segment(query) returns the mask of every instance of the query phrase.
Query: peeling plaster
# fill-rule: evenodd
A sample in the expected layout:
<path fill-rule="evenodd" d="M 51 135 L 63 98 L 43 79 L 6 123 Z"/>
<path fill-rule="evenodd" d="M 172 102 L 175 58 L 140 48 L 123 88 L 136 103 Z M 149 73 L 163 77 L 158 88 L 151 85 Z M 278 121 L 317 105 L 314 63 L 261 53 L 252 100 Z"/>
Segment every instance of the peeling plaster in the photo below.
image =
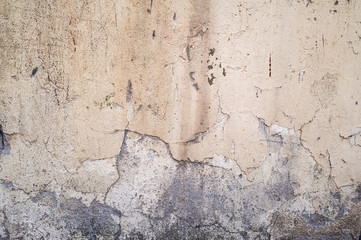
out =
<path fill-rule="evenodd" d="M 0 201 L 0 238 L 49 239 L 67 238 L 100 239 L 358 239 L 360 232 L 360 203 L 361 109 L 360 89 L 361 63 L 360 18 L 361 4 L 356 1 L 225 1 L 150 1 L 146 3 L 134 0 L 118 1 L 80 2 L 1 1 L 0 6 L 0 78 Z"/>

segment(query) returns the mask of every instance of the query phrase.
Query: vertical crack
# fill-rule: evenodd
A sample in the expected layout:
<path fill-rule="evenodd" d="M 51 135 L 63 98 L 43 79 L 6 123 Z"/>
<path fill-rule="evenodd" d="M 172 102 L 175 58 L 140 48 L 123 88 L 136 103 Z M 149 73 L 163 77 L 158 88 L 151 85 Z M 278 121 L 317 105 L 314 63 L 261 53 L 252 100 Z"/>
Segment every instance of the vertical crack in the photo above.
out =
<path fill-rule="evenodd" d="M 10 154 L 10 150 L 9 139 L 8 140 L 9 135 L 8 135 L 3 131 L 3 127 L 0 123 L 0 155 L 3 154 L 9 155 Z"/>
<path fill-rule="evenodd" d="M 126 129 L 128 129 L 130 121 L 131 121 L 133 112 L 132 99 L 133 91 L 132 84 L 130 80 L 128 80 L 128 83 L 126 97 L 126 101 L 128 104 L 127 121 Z"/>
<path fill-rule="evenodd" d="M 2 152 L 5 148 L 5 139 L 3 131 L 2 125 L 0 125 L 0 142 L 1 140 L 0 147 L 0 152 Z"/>
<path fill-rule="evenodd" d="M 108 188 L 105 194 L 105 201 L 106 199 L 108 194 L 110 190 L 119 180 L 121 175 L 120 166 L 120 162 L 128 152 L 127 152 L 126 148 L 127 148 L 126 142 L 128 137 L 128 135 L 130 131 L 126 129 L 124 131 L 124 135 L 122 143 L 121 148 L 117 157 L 116 158 L 116 167 L 118 175 L 118 177 Z"/>

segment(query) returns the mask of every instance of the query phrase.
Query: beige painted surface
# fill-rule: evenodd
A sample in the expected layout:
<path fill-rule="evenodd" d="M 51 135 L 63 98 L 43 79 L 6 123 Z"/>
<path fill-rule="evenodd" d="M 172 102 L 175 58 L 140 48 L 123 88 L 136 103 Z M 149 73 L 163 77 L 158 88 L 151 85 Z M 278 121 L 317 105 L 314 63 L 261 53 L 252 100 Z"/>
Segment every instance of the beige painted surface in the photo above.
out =
<path fill-rule="evenodd" d="M 286 168 L 299 184 L 293 194 L 313 195 L 313 203 L 296 203 L 298 207 L 310 204 L 313 212 L 318 211 L 315 201 L 323 191 L 340 191 L 344 188 L 355 189 L 361 181 L 361 1 L 333 1 L 274 1 L 199 0 L 171 1 L 150 0 L 96 1 L 4 1 L 0 3 L 0 122 L 3 133 L 2 153 L 0 157 L 0 180 L 28 194 L 51 190 L 62 197 L 79 199 L 88 206 L 94 199 L 122 211 L 129 196 L 118 197 L 114 191 L 123 191 L 125 185 L 132 185 L 132 176 L 138 176 L 135 185 L 140 186 L 142 181 L 156 181 L 149 191 L 165 192 L 170 186 L 166 179 L 175 181 L 175 164 L 196 162 L 228 169 L 236 175 L 245 175 L 244 185 L 263 184 L 266 190 L 279 161 L 296 161 Z M 126 146 L 128 132 L 158 141 L 166 146 L 141 145 L 150 152 L 138 154 L 159 166 L 167 166 L 168 170 L 154 170 L 145 163 L 131 175 L 121 176 L 128 168 L 121 169 L 122 148 L 130 148 L 126 154 L 141 151 L 136 145 Z M 153 171 L 164 171 L 164 178 L 154 179 L 148 176 Z M 9 198 L 4 205 L 10 206 L 19 200 Z M 353 194 L 344 190 L 342 201 Z M 317 180 L 313 178 L 315 167 L 320 171 Z M 124 224 L 131 230 L 133 220 Z M 274 236 L 281 235 L 268 230 Z M 132 191 L 141 191 L 136 186 Z M 276 212 L 270 208 L 264 211 Z"/>

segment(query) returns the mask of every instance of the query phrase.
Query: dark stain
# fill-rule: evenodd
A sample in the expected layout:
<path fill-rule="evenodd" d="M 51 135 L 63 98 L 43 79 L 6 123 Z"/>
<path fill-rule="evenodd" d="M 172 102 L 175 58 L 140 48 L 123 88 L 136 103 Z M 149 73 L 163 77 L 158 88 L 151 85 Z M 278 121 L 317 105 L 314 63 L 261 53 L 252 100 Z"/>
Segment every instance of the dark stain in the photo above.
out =
<path fill-rule="evenodd" d="M 283 236 L 276 239 L 286 239 L 309 240 L 313 239 L 326 240 L 336 239 L 349 240 L 354 240 L 359 233 L 359 222 L 360 218 L 358 217 L 359 213 L 352 213 L 348 216 L 340 218 L 334 221 L 331 221 L 326 217 L 317 213 L 308 215 L 304 214 L 296 216 L 294 214 L 282 213 L 275 213 L 272 218 L 272 224 L 271 224 L 274 234 Z"/>
<path fill-rule="evenodd" d="M 361 211 L 359 203 L 361 202 L 361 184 L 356 188 L 355 193 L 356 197 L 351 200 L 352 204 L 348 207 L 343 203 L 341 203 L 341 191 L 329 192 L 329 196 L 324 199 L 323 209 L 322 213 L 316 211 L 315 213 L 310 214 L 304 213 L 300 214 L 298 213 L 280 212 L 273 214 L 272 219 L 271 228 L 275 239 L 318 239 L 322 240 L 337 239 L 353 240 L 358 238 L 359 236 L 361 225 Z M 335 213 L 336 210 L 337 215 L 333 220 L 327 217 L 327 212 Z M 350 203 L 349 198 L 345 200 Z M 347 210 L 350 206 L 352 209 Z M 326 214 L 323 213 L 326 209 Z"/>
<path fill-rule="evenodd" d="M 155 30 L 153 30 L 152 37 L 154 40 L 155 38 Z"/>
<path fill-rule="evenodd" d="M 55 193 L 48 191 L 45 190 L 40 192 L 32 199 L 33 202 L 38 203 L 42 205 L 47 205 L 53 208 L 57 207 L 58 202 L 56 197 Z"/>
<path fill-rule="evenodd" d="M 199 143 L 203 140 L 205 132 L 202 132 L 195 134 L 194 138 L 185 142 L 185 144 L 190 145 L 194 144 Z"/>
<path fill-rule="evenodd" d="M 281 147 L 285 145 L 284 144 L 283 136 L 279 134 L 274 134 L 270 135 L 267 139 L 267 143 L 271 146 L 275 144 L 281 146 Z"/>
<path fill-rule="evenodd" d="M 136 240 L 145 240 L 146 238 L 144 235 L 138 232 L 134 232 L 134 231 L 129 234 L 127 239 Z M 117 238 L 116 240 L 118 240 Z"/>
<path fill-rule="evenodd" d="M 223 69 L 223 73 L 222 71 L 223 76 L 226 76 L 226 72 L 224 67 Z"/>
<path fill-rule="evenodd" d="M 142 110 L 143 106 L 144 105 L 139 105 L 137 109 L 138 112 Z"/>
<path fill-rule="evenodd" d="M 266 194 L 269 199 L 275 202 L 279 202 L 281 201 L 288 200 L 294 197 L 294 192 L 291 179 L 290 180 L 290 176 L 287 172 L 285 173 L 278 173 L 276 172 L 277 170 L 274 171 L 277 173 L 273 174 L 278 176 L 278 178 L 282 181 L 273 184 L 269 184 L 269 185 L 266 189 Z M 286 164 L 282 164 L 287 166 L 288 162 L 287 161 Z"/>
<path fill-rule="evenodd" d="M 116 216 L 121 217 L 121 213 L 117 210 L 110 207 L 102 204 L 94 200 L 89 207 L 83 204 L 80 200 L 76 199 L 68 199 L 60 203 L 60 207 L 65 215 L 61 218 L 66 224 L 66 228 L 70 230 L 71 233 L 77 232 L 81 232 L 82 236 L 88 239 L 95 240 L 101 237 L 104 239 L 118 239 L 120 235 L 120 226 L 114 221 L 112 216 Z"/>
<path fill-rule="evenodd" d="M 355 195 L 356 195 L 352 200 L 353 203 L 357 203 L 361 202 L 361 184 L 359 185 L 358 185 L 355 191 Z"/>
<path fill-rule="evenodd" d="M 31 75 L 32 77 L 37 73 L 38 69 L 38 67 L 35 67 L 32 71 Z"/>
<path fill-rule="evenodd" d="M 209 226 L 198 225 L 193 227 L 189 226 L 186 222 L 178 221 L 167 228 L 162 232 L 158 234 L 158 236 L 154 239 L 173 239 L 178 240 L 182 239 L 197 240 L 202 240 L 215 239 L 219 240 L 224 239 L 242 239 L 241 235 L 237 233 L 238 234 L 231 234 L 216 224 L 213 224 Z"/>
<path fill-rule="evenodd" d="M 231 215 L 237 209 L 227 209 L 226 204 L 230 204 L 230 200 L 227 201 L 228 191 L 239 191 L 238 183 L 229 171 L 220 170 L 211 174 L 202 174 L 203 169 L 202 164 L 194 163 L 180 163 L 177 167 L 174 180 L 158 203 L 157 210 L 164 212 L 165 218 L 162 220 L 167 224 L 159 223 L 154 223 L 159 226 L 159 233 L 157 239 L 242 239 L 239 233 L 230 234 L 227 230 L 217 223 L 217 217 L 215 212 L 218 212 Z M 168 220 L 173 215 L 177 216 L 176 222 L 170 224 Z M 228 183 L 229 188 L 224 188 L 219 185 L 219 181 Z"/>
<path fill-rule="evenodd" d="M 358 105 L 358 101 L 357 102 L 356 100 L 355 105 Z"/>
<path fill-rule="evenodd" d="M 335 192 L 333 195 L 334 198 L 340 201 L 341 200 L 341 196 L 340 192 Z"/>
<path fill-rule="evenodd" d="M 192 60 L 190 58 L 190 46 L 188 45 L 187 44 L 186 51 L 188 61 Z"/>
<path fill-rule="evenodd" d="M 174 22 L 176 19 L 176 12 L 174 12 L 173 17 Z"/>
<path fill-rule="evenodd" d="M 190 79 L 193 84 L 192 85 L 195 89 L 197 92 L 199 90 L 199 86 L 198 85 L 195 81 L 195 79 L 193 75 L 196 73 L 194 72 L 190 72 L 189 75 Z"/>
<path fill-rule="evenodd" d="M 278 210 L 282 203 L 292 202 L 296 197 L 294 190 L 296 186 L 288 169 L 294 164 L 291 160 L 284 164 L 280 160 L 273 168 L 267 182 L 257 183 L 245 187 L 242 180 L 242 175 L 236 174 L 232 171 L 224 168 L 211 166 L 206 163 L 196 163 L 187 161 L 175 162 L 175 169 L 166 170 L 166 174 L 172 174 L 171 182 L 161 195 L 157 197 L 156 205 L 148 218 L 151 228 L 155 235 L 155 239 L 248 239 L 270 239 L 270 234 L 266 229 L 281 231 L 281 238 L 276 237 L 273 239 L 293 239 L 303 236 L 298 234 L 298 230 L 306 236 L 311 236 L 307 231 L 317 226 L 321 227 L 330 224 L 328 219 L 320 214 L 308 215 L 303 216 L 301 212 L 296 213 L 298 223 L 293 223 L 294 219 L 280 213 L 273 214 L 272 221 L 274 229 L 267 223 L 259 223 L 260 214 L 271 210 L 266 206 L 276 206 L 272 209 Z M 137 175 L 142 176 L 141 167 L 133 163 L 139 163 L 139 158 L 145 155 L 143 151 L 139 152 L 134 149 L 134 144 L 128 144 L 124 139 L 121 152 L 122 156 L 118 158 L 118 169 L 127 169 L 132 168 Z M 147 143 L 147 138 L 156 139 L 152 136 L 139 135 L 140 140 L 135 140 L 138 148 L 148 148 L 143 144 Z M 146 237 L 148 229 L 144 229 L 131 235 L 131 239 L 140 239 L 139 235 Z M 243 231 L 230 231 L 229 227 L 235 224 L 241 224 Z M 140 199 L 133 203 L 139 207 L 140 212 L 148 206 L 143 207 Z M 260 236 L 254 238 L 245 233 L 250 233 Z M 286 224 L 297 224 L 296 228 L 290 227 Z M 297 228 L 303 222 L 304 229 Z M 144 190 L 139 190 L 138 197 L 142 194 Z M 150 164 L 156 159 L 150 158 Z M 219 219 L 227 220 L 220 223 Z M 135 189 L 142 189 L 135 185 Z"/>
<path fill-rule="evenodd" d="M 126 102 L 131 102 L 132 98 L 133 91 L 132 86 L 132 84 L 130 80 L 128 80 L 128 83 L 126 97 Z"/>
<path fill-rule="evenodd" d="M 334 3 L 334 5 L 338 5 L 339 1 L 338 3 L 338 0 L 336 0 Z"/>
<path fill-rule="evenodd" d="M 197 92 L 199 89 L 199 87 L 197 83 L 194 83 L 192 86 L 194 87 Z"/>
<path fill-rule="evenodd" d="M 209 56 L 213 56 L 215 52 L 215 48 L 211 48 L 213 49 L 209 49 Z"/>
<path fill-rule="evenodd" d="M 214 73 L 211 73 L 211 77 L 209 78 L 208 76 L 208 81 L 209 85 L 212 85 L 214 83 L 214 79 L 217 78 L 212 74 Z"/>
<path fill-rule="evenodd" d="M 272 75 L 271 71 L 271 67 L 272 63 L 270 62 L 272 62 L 271 55 L 270 53 L 269 60 L 269 77 L 273 76 Z"/>
<path fill-rule="evenodd" d="M 199 229 L 201 238 L 188 238 L 184 237 L 180 239 L 216 239 L 217 234 L 222 232 L 222 226 L 217 223 L 216 211 L 235 220 L 241 219 L 245 226 L 245 231 L 238 232 L 234 235 L 220 238 L 218 239 L 248 239 L 246 232 L 250 230 L 258 232 L 261 239 L 269 239 L 270 236 L 266 226 L 254 229 L 254 226 L 258 220 L 262 206 L 257 205 L 265 199 L 271 202 L 292 198 L 294 194 L 292 187 L 287 174 L 283 175 L 278 172 L 272 174 L 279 176 L 279 182 L 267 184 L 267 192 L 261 191 L 264 186 L 259 186 L 256 184 L 244 190 L 238 181 L 243 175 L 233 175 L 233 173 L 224 169 L 212 169 L 208 174 L 203 172 L 206 164 L 190 163 L 179 163 L 172 183 L 165 193 L 162 197 L 157 209 L 164 212 L 165 220 L 174 215 L 178 217 L 178 222 L 174 225 L 168 225 L 168 229 L 173 229 L 172 233 L 177 234 L 187 234 L 183 232 L 185 230 L 193 232 L 193 229 Z M 169 235 L 171 231 L 165 231 L 162 239 L 173 239 L 174 235 Z M 250 205 L 235 205 L 233 198 L 241 202 L 246 202 Z M 208 236 L 203 226 L 211 226 L 212 230 Z M 185 223 L 185 227 L 179 228 L 179 225 L 183 226 Z"/>
<path fill-rule="evenodd" d="M 0 125 L 0 156 L 1 154 L 8 155 L 10 154 L 9 134 L 8 136 L 3 130 L 3 127 L 4 126 Z"/>
<path fill-rule="evenodd" d="M 203 184 L 202 177 L 195 165 L 182 163 L 177 166 L 177 171 L 175 177 L 176 181 L 173 181 L 166 194 L 173 200 L 164 202 L 164 209 L 168 216 L 173 213 L 180 213 L 178 216 L 187 221 L 190 225 L 195 226 L 200 224 L 204 218 L 205 211 L 198 207 L 202 205 L 204 199 L 203 188 Z M 169 199 L 166 195 L 164 199 Z"/>
<path fill-rule="evenodd" d="M 7 239 L 5 240 L 9 239 L 13 239 L 9 237 L 11 236 L 11 235 L 7 226 L 8 220 L 9 222 L 5 209 L 1 212 L 3 213 L 3 217 L 2 226 L 4 235 L 0 235 L 0 239 L 5 239 L 3 240 Z M 22 237 L 18 238 L 21 239 L 22 239 Z"/>
<path fill-rule="evenodd" d="M 16 189 L 13 184 L 12 182 L 6 182 L 2 180 L 0 181 L 0 185 L 1 185 L 6 188 L 7 188 L 12 191 L 16 190 Z"/>
<path fill-rule="evenodd" d="M 5 137 L 3 131 L 2 125 L 0 125 L 0 142 L 1 140 L 0 147 L 0 152 L 2 152 L 5 147 Z"/>
<path fill-rule="evenodd" d="M 213 67 L 212 65 L 208 65 L 208 69 L 210 70 L 214 68 Z"/>
<path fill-rule="evenodd" d="M 196 73 L 194 72 L 190 72 L 189 74 L 191 82 L 195 82 L 195 79 L 193 75 Z"/>
<path fill-rule="evenodd" d="M 326 217 L 317 213 L 313 213 L 315 214 L 304 215 L 303 217 L 306 221 L 307 224 L 315 229 L 319 230 L 327 224 L 331 222 L 330 219 L 329 219 Z"/>

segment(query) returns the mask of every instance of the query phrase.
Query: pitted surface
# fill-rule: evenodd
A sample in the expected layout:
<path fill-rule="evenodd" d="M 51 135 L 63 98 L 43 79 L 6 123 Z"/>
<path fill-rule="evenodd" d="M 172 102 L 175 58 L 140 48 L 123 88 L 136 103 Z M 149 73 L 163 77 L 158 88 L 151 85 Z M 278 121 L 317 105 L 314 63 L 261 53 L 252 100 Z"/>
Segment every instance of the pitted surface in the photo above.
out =
<path fill-rule="evenodd" d="M 5 0 L 0 2 L 0 152 L 0 238 L 53 239 L 357 239 L 360 233 L 361 139 L 361 69 L 361 3 L 357 1 L 313 1 L 305 0 L 273 1 L 225 1 L 207 0 L 163 1 L 155 0 L 95 1 L 15 1 Z"/>

